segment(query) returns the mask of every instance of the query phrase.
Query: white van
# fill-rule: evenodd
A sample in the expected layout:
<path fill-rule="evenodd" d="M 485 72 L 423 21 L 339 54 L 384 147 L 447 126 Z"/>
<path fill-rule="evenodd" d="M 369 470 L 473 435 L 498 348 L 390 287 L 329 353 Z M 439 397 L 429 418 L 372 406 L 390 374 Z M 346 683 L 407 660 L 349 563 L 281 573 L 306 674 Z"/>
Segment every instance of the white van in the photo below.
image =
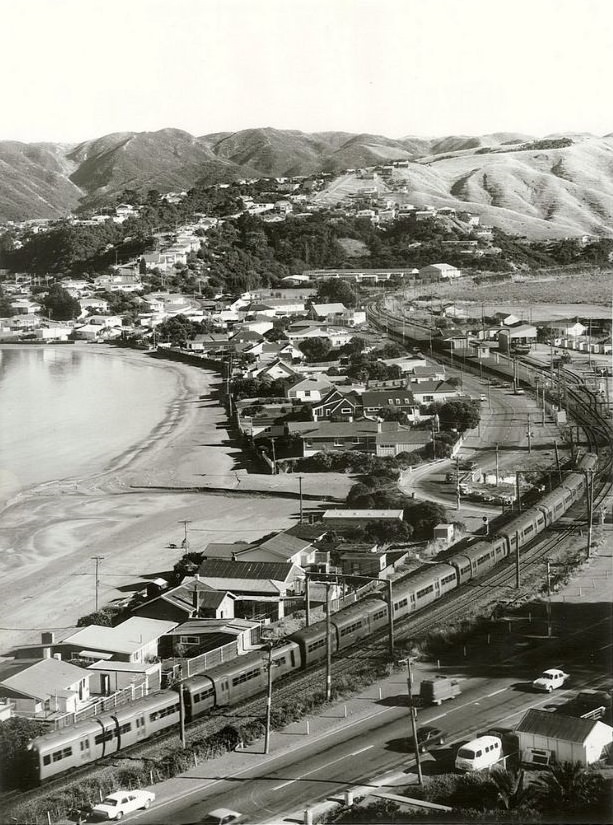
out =
<path fill-rule="evenodd" d="M 455 762 L 455 770 L 472 772 L 488 768 L 500 761 L 503 755 L 501 739 L 495 736 L 485 735 L 470 741 L 464 745 L 458 750 Z"/>

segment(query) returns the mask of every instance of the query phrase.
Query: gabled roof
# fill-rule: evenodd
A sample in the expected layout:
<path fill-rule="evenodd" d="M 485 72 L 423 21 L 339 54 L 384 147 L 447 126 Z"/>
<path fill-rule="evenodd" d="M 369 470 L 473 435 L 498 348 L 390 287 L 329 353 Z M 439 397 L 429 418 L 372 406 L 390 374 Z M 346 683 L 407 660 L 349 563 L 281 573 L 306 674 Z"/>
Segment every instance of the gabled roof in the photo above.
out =
<path fill-rule="evenodd" d="M 334 401 L 341 402 L 347 402 L 355 406 L 361 405 L 361 401 L 359 396 L 355 392 L 351 391 L 347 393 L 342 392 L 338 387 L 332 387 L 328 393 L 320 400 L 322 401 L 314 403 L 314 408 L 319 408 Z"/>
<path fill-rule="evenodd" d="M 245 542 L 233 543 L 215 542 L 211 542 L 204 547 L 203 554 L 208 558 L 220 558 L 232 560 L 234 556 L 252 548 L 255 545 Z"/>
<path fill-rule="evenodd" d="M 390 400 L 394 403 L 396 399 L 400 399 L 401 403 L 413 404 L 414 400 L 411 391 L 402 387 L 398 388 L 367 390 L 362 394 L 362 402 L 364 406 L 382 406 L 388 404 Z"/>
<path fill-rule="evenodd" d="M 427 430 L 403 430 L 396 432 L 386 432 L 376 433 L 376 445 L 399 444 L 414 446 L 424 446 L 431 441 L 432 437 L 431 432 Z"/>
<path fill-rule="evenodd" d="M 35 663 L 25 662 L 24 666 L 6 678 L 1 683 L 3 687 L 36 699 L 43 699 L 56 693 L 60 693 L 82 679 L 90 677 L 86 670 L 61 660 L 51 658 L 39 661 Z"/>
<path fill-rule="evenodd" d="M 444 381 L 439 381 L 435 380 L 433 381 L 426 381 L 416 384 L 412 384 L 411 388 L 412 392 L 422 394 L 426 392 L 453 393 L 457 392 L 456 388 Z"/>
<path fill-rule="evenodd" d="M 340 303 L 317 304 L 313 303 L 312 308 L 315 313 L 318 317 L 324 317 L 331 314 L 341 314 L 347 311 L 347 309 L 344 304 Z"/>
<path fill-rule="evenodd" d="M 563 741 L 583 744 L 595 727 L 602 723 L 592 720 L 566 716 L 562 714 L 534 709 L 529 709 L 516 728 L 517 732 L 529 733 Z"/>
<path fill-rule="evenodd" d="M 310 377 L 305 378 L 299 378 L 294 384 L 289 387 L 289 390 L 295 390 L 300 391 L 304 389 L 319 390 L 326 389 L 332 386 L 331 382 L 327 378 L 321 377 L 314 378 Z"/>

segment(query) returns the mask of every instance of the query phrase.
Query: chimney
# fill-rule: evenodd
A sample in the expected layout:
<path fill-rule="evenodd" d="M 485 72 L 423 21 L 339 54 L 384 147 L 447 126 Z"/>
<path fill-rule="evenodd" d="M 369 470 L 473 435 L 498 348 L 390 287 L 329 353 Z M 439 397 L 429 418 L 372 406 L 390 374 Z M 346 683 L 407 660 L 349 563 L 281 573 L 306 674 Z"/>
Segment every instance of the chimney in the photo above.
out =
<path fill-rule="evenodd" d="M 54 632 L 42 632 L 41 635 L 41 643 L 45 645 L 50 644 L 54 644 L 55 636 Z"/>
<path fill-rule="evenodd" d="M 377 423 L 377 432 L 380 433 L 382 432 L 382 423 L 383 422 L 379 421 Z"/>
<path fill-rule="evenodd" d="M 195 581 L 198 582 L 200 581 L 200 575 L 197 571 L 194 575 Z"/>
<path fill-rule="evenodd" d="M 198 615 L 200 607 L 200 592 L 197 586 L 195 586 L 193 591 L 192 598 L 192 602 L 196 615 Z"/>

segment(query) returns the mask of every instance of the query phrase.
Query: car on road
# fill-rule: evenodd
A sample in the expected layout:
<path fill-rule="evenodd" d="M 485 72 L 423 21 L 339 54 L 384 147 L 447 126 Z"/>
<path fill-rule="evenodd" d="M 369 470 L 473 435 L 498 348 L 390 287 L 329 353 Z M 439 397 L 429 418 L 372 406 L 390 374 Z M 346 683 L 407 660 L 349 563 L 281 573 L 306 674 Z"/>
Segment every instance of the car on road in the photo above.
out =
<path fill-rule="evenodd" d="M 434 726 L 424 726 L 417 729 L 417 740 L 418 748 L 420 753 L 426 753 L 430 748 L 445 744 L 446 738 L 446 733 Z M 415 741 L 414 737 L 409 737 L 408 742 L 409 750 L 415 752 Z"/>
<path fill-rule="evenodd" d="M 218 808 L 208 813 L 201 821 L 201 825 L 232 825 L 243 822 L 244 818 L 241 813 L 225 808 Z"/>
<path fill-rule="evenodd" d="M 143 790 L 121 790 L 108 795 L 98 804 L 92 807 L 92 818 L 97 819 L 118 821 L 125 815 L 140 809 L 148 809 L 155 798 L 155 793 Z"/>
<path fill-rule="evenodd" d="M 569 677 L 570 675 L 559 669 L 547 669 L 536 679 L 532 683 L 533 688 L 539 691 L 551 692 L 555 689 L 562 687 Z"/>

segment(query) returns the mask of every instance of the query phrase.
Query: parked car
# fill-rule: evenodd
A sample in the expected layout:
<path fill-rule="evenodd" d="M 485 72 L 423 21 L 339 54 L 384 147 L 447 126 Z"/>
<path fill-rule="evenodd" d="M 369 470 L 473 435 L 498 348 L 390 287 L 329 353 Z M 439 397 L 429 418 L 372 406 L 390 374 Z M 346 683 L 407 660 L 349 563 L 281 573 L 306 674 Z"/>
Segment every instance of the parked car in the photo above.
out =
<path fill-rule="evenodd" d="M 417 744 L 420 753 L 425 753 L 431 748 L 440 745 L 444 745 L 446 740 L 446 734 L 441 730 L 432 726 L 424 726 L 417 729 Z M 414 737 L 410 737 L 408 740 L 409 749 L 414 752 L 416 750 Z"/>
<path fill-rule="evenodd" d="M 201 821 L 201 825 L 232 825 L 243 821 L 243 815 L 238 812 L 225 808 L 219 808 L 208 813 Z"/>
<path fill-rule="evenodd" d="M 155 793 L 142 790 L 135 790 L 131 791 L 121 790 L 106 796 L 101 802 L 92 808 L 92 818 L 118 821 L 126 814 L 133 812 L 140 809 L 148 809 L 151 804 L 155 799 Z"/>
<path fill-rule="evenodd" d="M 570 675 L 559 669 L 546 669 L 541 675 L 531 683 L 536 690 L 547 692 L 552 692 L 553 690 L 563 686 Z"/>

